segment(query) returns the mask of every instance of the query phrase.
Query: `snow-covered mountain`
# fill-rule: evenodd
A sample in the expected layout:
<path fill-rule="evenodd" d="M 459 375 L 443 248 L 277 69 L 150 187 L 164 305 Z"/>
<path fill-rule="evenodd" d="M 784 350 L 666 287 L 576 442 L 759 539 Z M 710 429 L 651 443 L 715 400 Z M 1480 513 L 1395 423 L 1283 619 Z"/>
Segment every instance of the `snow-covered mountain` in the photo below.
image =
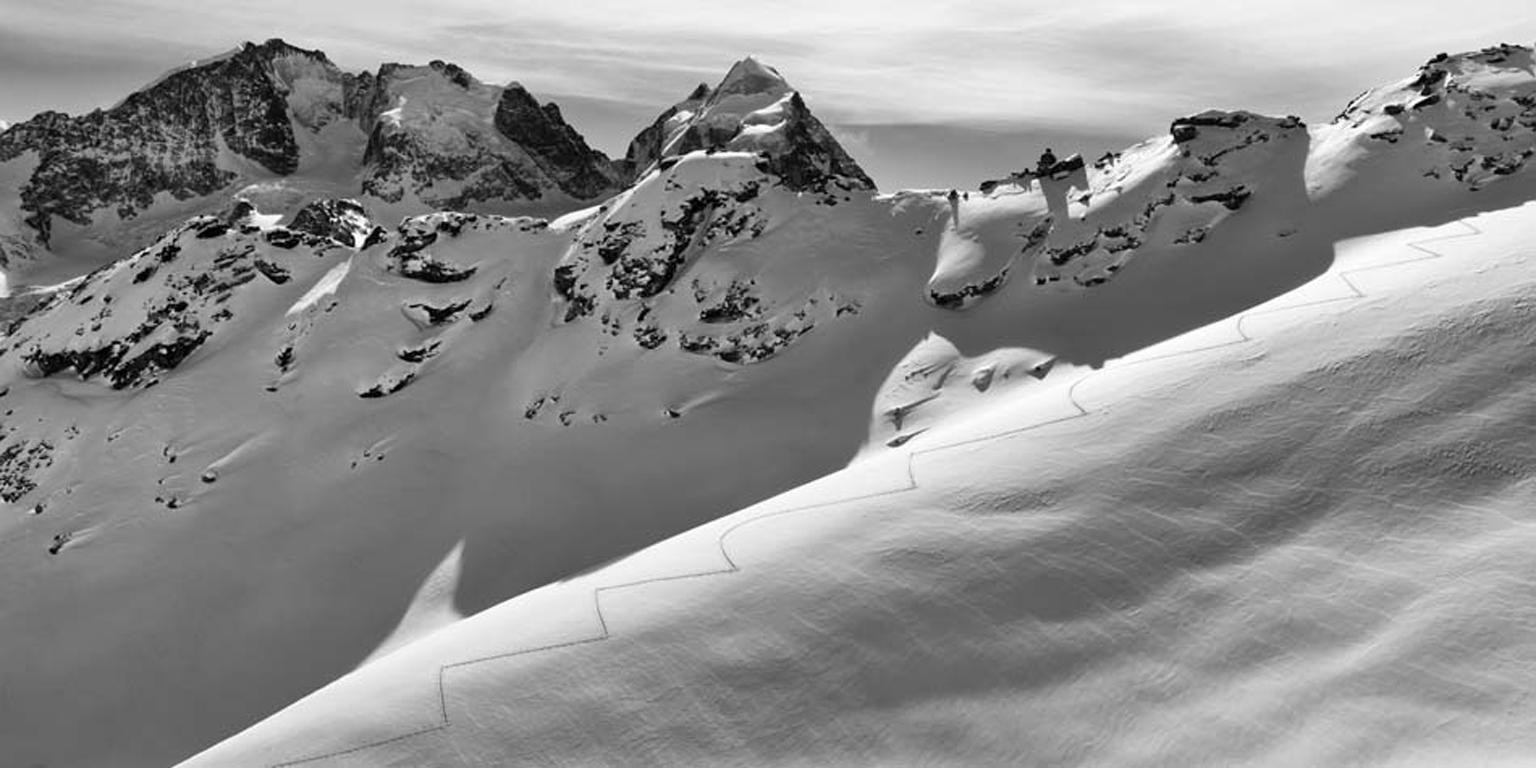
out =
<path fill-rule="evenodd" d="M 1353 240 L 1505 209 L 1536 197 L 1526 162 L 1536 147 L 1536 81 L 1530 48 L 1504 47 L 1432 60 L 1416 76 L 1364 95 L 1327 126 L 1234 111 L 1174 119 L 1167 134 L 1092 162 L 1052 162 L 975 190 L 879 192 L 780 74 L 750 58 L 660 115 L 616 166 L 590 151 L 558 115 L 515 86 L 488 88 L 446 63 L 350 77 L 304 51 L 270 58 L 270 42 L 174 73 L 149 89 L 207 87 L 218 68 L 289 72 L 279 100 L 296 152 L 241 114 L 209 121 L 214 172 L 242 146 L 244 176 L 196 199 L 199 210 L 134 253 L 36 297 L 1 339 L 0 540 L 1 742 L 20 765 L 162 765 L 182 759 L 335 682 L 190 765 L 617 763 L 773 763 L 763 739 L 804 746 L 789 762 L 966 763 L 965 754 L 1032 754 L 1036 728 L 974 729 L 897 678 L 904 657 L 926 670 L 944 648 L 973 650 L 1005 669 L 1056 666 L 1110 682 L 1154 673 L 1083 639 L 1108 636 L 1142 595 L 1113 574 L 1180 573 L 1206 548 L 1176 544 L 1233 527 L 1116 528 L 1146 561 L 1122 565 L 1082 526 L 1039 542 L 1041 516 L 1147 505 L 1164 519 L 1179 512 L 1180 467 L 1261 489 L 1249 502 L 1276 516 L 1297 500 L 1266 485 L 1270 466 L 1305 475 L 1311 457 L 1285 441 L 1239 465 L 1222 451 L 1157 466 L 1197 426 L 1234 442 L 1256 404 L 1315 386 L 1311 372 L 1356 371 L 1365 393 L 1383 376 L 1411 376 L 1425 357 L 1391 324 L 1417 322 L 1427 300 L 1377 304 L 1368 321 L 1327 315 L 1293 334 L 1298 348 L 1342 336 L 1346 340 L 1279 365 L 1269 388 L 1238 382 L 1194 397 L 1163 432 L 1142 428 L 1152 405 L 1027 451 L 968 455 L 930 476 L 917 456 L 1055 420 L 1085 419 L 1075 383 L 1090 370 L 1193 346 L 1220 321 L 1269 301 L 1337 302 L 1364 294 L 1349 271 L 1399 258 L 1403 236 L 1357 251 Z M 736 584 L 695 575 L 736 569 L 740 552 L 717 542 L 760 511 L 827 509 L 852 496 L 904 493 L 932 480 L 939 487 L 854 537 L 831 521 L 808 529 L 810 544 L 758 541 L 753 552 L 780 565 L 848 562 L 872 575 L 907 567 L 927 577 L 848 582 L 842 569 L 771 570 Z M 1103 700 L 980 672 L 952 677 L 961 714 L 984 711 L 989 695 L 1058 724 L 1076 711 L 1096 727 Z M 386 227 L 388 205 L 519 200 L 503 159 L 517 156 L 544 196 L 602 201 L 551 219 L 437 211 Z M 351 200 L 297 195 L 274 169 L 337 132 L 359 150 Z M 1013 630 L 1060 624 L 1037 655 L 975 620 L 923 606 L 971 604 L 990 617 L 984 572 L 994 574 L 999 605 L 1034 599 Z M 1442 308 L 1449 324 L 1519 316 L 1520 261 L 1468 285 L 1505 287 Z M 1143 386 L 1153 406 L 1186 393 L 1160 381 L 1241 375 L 1255 360 L 1196 365 L 1174 356 Z M 618 584 L 658 580 L 699 588 L 623 602 L 652 635 L 623 635 L 609 595 Z M 1023 562 L 1057 544 L 1104 566 L 1090 586 Z M 1285 409 L 1265 425 L 1305 431 L 1362 404 Z M 1155 604 L 1194 623 L 1238 620 L 1193 598 Z M 1367 430 L 1318 459 L 1382 449 L 1388 433 Z M 826 632 L 877 653 L 813 652 Z M 94 204 L 119 190 L 106 183 L 58 200 Z M 1518 351 L 1518 326 L 1500 321 L 1499 351 Z M 705 694 L 704 677 L 763 697 Z M 1095 486 L 1130 465 L 1146 483 Z M 673 658 L 666 649 L 686 636 L 708 648 Z M 1014 527 L 979 523 L 976 512 L 1013 513 Z M 879 712 L 898 712 L 917 732 L 883 726 Z M 575 739 L 570 723 L 603 723 L 595 738 Z M 724 522 L 710 522 L 787 490 L 790 494 Z M 582 646 L 579 665 L 541 653 Z M 568 702 L 519 703 L 552 691 L 571 692 Z M 630 554 L 701 524 L 676 545 Z M 167 130 L 187 158 L 204 145 Z M 1493 269 L 1508 253 L 1494 249 L 1471 269 Z M 1375 353 L 1386 362 L 1357 372 L 1349 362 Z M 1489 459 L 1524 478 L 1523 462 Z"/>
<path fill-rule="evenodd" d="M 771 164 L 770 170 L 792 189 L 825 192 L 830 182 L 843 191 L 875 189 L 875 185 L 853 159 L 846 154 L 822 124 L 811 114 L 800 96 L 777 71 L 749 57 L 735 64 L 716 89 L 701 83 L 686 99 L 665 111 L 632 141 L 623 161 L 626 169 L 639 176 L 655 168 L 658 163 L 696 151 L 762 152 Z"/>
<path fill-rule="evenodd" d="M 607 157 L 587 146 L 552 104 L 541 105 L 518 84 L 496 88 L 479 82 L 459 67 L 439 61 L 420 67 L 386 64 L 375 73 L 345 73 L 320 53 L 271 39 L 171 70 L 113 107 L 76 117 L 49 111 L 17 125 L 0 139 L 0 266 L 13 282 L 67 278 L 141 247 L 182 218 L 223 208 L 233 195 L 248 198 L 270 213 L 291 213 L 320 196 L 357 197 L 386 220 L 441 209 L 554 215 L 619 190 L 623 177 Z"/>

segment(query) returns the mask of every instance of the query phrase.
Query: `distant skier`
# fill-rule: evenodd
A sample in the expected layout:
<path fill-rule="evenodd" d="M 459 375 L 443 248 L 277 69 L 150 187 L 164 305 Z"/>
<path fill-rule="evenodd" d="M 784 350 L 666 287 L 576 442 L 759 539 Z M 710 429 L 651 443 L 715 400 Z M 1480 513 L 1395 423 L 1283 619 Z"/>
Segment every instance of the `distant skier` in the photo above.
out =
<path fill-rule="evenodd" d="M 952 215 L 953 226 L 958 230 L 959 210 L 960 195 L 957 190 L 952 188 L 949 192 L 947 196 Z"/>

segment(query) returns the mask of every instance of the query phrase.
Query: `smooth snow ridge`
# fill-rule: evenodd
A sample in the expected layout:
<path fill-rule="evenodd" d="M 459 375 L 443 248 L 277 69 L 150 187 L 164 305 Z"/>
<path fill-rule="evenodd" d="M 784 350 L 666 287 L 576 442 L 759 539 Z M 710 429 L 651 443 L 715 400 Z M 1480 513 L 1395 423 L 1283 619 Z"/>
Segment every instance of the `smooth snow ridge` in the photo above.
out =
<path fill-rule="evenodd" d="M 1253 475 L 1232 490 L 1253 513 L 1194 506 L 1184 520 L 1150 510 L 1162 505 L 1171 511 L 1196 504 L 1152 476 L 1121 480 L 1150 489 L 1137 509 L 1112 516 L 1128 529 L 1116 533 L 1089 513 L 1058 506 L 1064 493 L 1102 494 L 1103 479 L 1065 480 L 1131 455 L 1125 451 L 1159 438 L 1168 427 L 1127 428 L 1151 411 L 1181 401 L 1180 418 L 1207 435 L 1229 396 L 1267 395 L 1293 372 L 1312 371 L 1318 356 L 1353 360 L 1361 340 L 1344 340 L 1321 352 L 1294 342 L 1327 338 L 1336 310 L 1358 319 L 1347 307 L 1375 295 L 1376 327 L 1389 328 L 1428 302 L 1403 300 L 1449 290 L 1460 305 L 1439 310 L 1454 326 L 1465 309 L 1488 322 L 1486 286 L 1504 284 L 1508 295 L 1520 295 L 1508 278 L 1530 270 L 1527 259 L 1506 257 L 1536 212 L 1530 207 L 1488 218 L 1498 232 L 1493 241 L 1456 257 L 1497 272 L 1474 286 L 1458 285 L 1455 265 L 1380 282 L 1418 263 L 1443 258 L 1456 243 L 1483 234 L 1477 224 L 1455 224 L 1429 239 L 1380 238 L 1350 254 L 1350 263 L 1300 292 L 1208 329 L 1232 337 L 1212 343 L 1206 329 L 1128 363 L 1085 375 L 952 426 L 895 461 L 877 460 L 707 526 L 576 581 L 528 594 L 362 670 L 188 765 L 238 764 L 241 760 L 287 766 L 345 757 L 388 762 L 452 758 L 470 766 L 515 759 L 562 764 L 602 764 L 624 755 L 669 764 L 729 755 L 748 756 L 755 765 L 873 758 L 886 762 L 1009 762 L 1028 754 L 1117 765 L 1148 754 L 1136 741 L 1160 733 L 1158 754 L 1179 756 L 1180 764 L 1227 764 L 1254 760 L 1357 761 L 1416 764 L 1414 755 L 1469 757 L 1472 743 L 1492 760 L 1519 754 L 1509 729 L 1493 740 L 1461 742 L 1438 728 L 1415 734 L 1394 728 L 1390 738 L 1372 727 L 1319 732 L 1293 724 L 1285 711 L 1254 710 L 1241 728 L 1218 740 L 1159 724 L 1177 716 L 1157 714 L 1170 706 L 1200 711 L 1210 705 L 1209 692 L 1229 690 L 1227 682 L 1188 677 L 1197 670 L 1226 671 L 1243 624 L 1205 627 L 1212 605 L 1194 609 L 1220 582 L 1232 594 L 1254 591 L 1223 571 L 1228 554 L 1211 563 L 1153 556 L 1152 549 L 1211 547 L 1247 554 L 1236 562 L 1250 578 L 1310 558 L 1320 545 L 1345 551 L 1355 546 L 1326 529 L 1291 548 L 1284 537 L 1271 542 L 1262 525 L 1284 524 L 1290 509 L 1275 505 L 1287 488 Z M 902 632 L 902 646 L 914 649 L 943 671 L 905 684 L 911 690 L 949 679 L 950 692 L 941 707 L 903 707 L 895 716 L 909 726 L 971 723 L 958 738 L 846 738 L 875 725 L 860 714 L 867 707 L 888 708 L 876 694 L 897 665 L 912 672 L 907 655 L 886 656 L 878 632 Z M 691 738 L 633 741 L 630 729 L 614 728 L 612 737 L 569 738 L 568 725 L 623 716 L 612 706 L 659 685 L 676 717 L 706 719 Z M 1039 725 L 1062 720 L 1047 716 L 1112 703 L 1133 728 L 1094 739 L 1064 738 Z M 1288 625 L 1279 615 L 1268 621 L 1272 638 L 1307 636 L 1349 616 L 1346 611 L 1293 600 L 1301 614 Z M 1437 693 L 1415 686 L 1443 684 L 1411 673 L 1378 676 L 1378 691 L 1429 705 L 1421 714 L 1399 708 L 1396 717 L 1433 717 Z M 1068 655 L 1056 659 L 1091 676 L 1066 689 L 1035 678 L 1052 673 L 1038 662 L 1075 645 L 1104 660 L 1098 673 Z M 831 661 L 823 649 L 829 641 L 840 655 L 838 680 L 826 684 L 857 688 L 853 694 L 822 700 L 808 668 Z M 586 611 L 581 591 L 593 588 L 595 629 L 561 639 L 521 620 L 524 611 L 537 612 L 547 624 L 577 626 Z M 376 740 L 329 751 L 297 752 L 294 742 L 346 745 L 334 732 L 342 717 L 365 724 Z M 1405 573 L 1377 571 L 1366 561 L 1358 573 L 1377 573 L 1374 587 L 1387 600 L 1410 600 Z M 1341 670 L 1307 683 L 1317 698 L 1351 701 L 1349 677 Z M 1490 374 L 1511 362 L 1485 367 L 1509 350 L 1504 342 L 1485 353 L 1459 335 L 1444 352 L 1473 355 Z M 437 722 L 376 732 L 375 710 L 396 717 L 437 710 Z M 1203 462 L 1230 462 L 1229 425 L 1208 440 L 1205 454 L 1182 453 Z M 1261 321 L 1272 344 L 1257 358 L 1234 352 L 1256 341 L 1244 327 Z M 1214 640 L 1171 643 L 1161 633 L 1173 631 L 1175 616 L 1193 633 L 1216 633 Z M 965 589 L 1014 590 L 1022 602 L 991 602 L 969 590 L 943 598 L 951 586 Z M 1179 586 L 1165 599 L 1139 585 L 1128 568 Z M 1116 638 L 1146 635 L 1165 658 L 1148 658 Z M 752 584 L 712 590 L 706 577 L 743 572 Z M 684 643 L 691 664 L 679 667 L 654 653 Z M 433 679 L 410 671 L 446 656 L 428 689 L 410 681 Z M 551 638 L 542 644 L 505 647 L 507 632 Z M 1061 450 L 1086 438 L 1102 444 L 1088 457 Z M 1272 663 L 1270 654 L 1258 654 L 1236 662 L 1262 673 Z M 1506 696 L 1479 710 L 1508 719 L 1503 701 L 1519 687 L 1504 686 Z M 1338 525 L 1350 530 L 1349 498 L 1373 506 L 1368 496 L 1344 497 Z M 1417 568 L 1435 572 L 1434 558 L 1409 546 L 1401 554 L 1421 559 Z M 1241 737 L 1247 731 L 1297 734 L 1294 741 Z M 847 613 L 891 627 L 858 632 Z M 628 644 L 598 643 L 621 634 L 615 623 L 633 624 Z M 399 691 L 414 684 L 423 707 L 407 706 Z M 1272 440 L 1249 434 L 1244 445 L 1274 452 Z M 1017 453 L 1033 458 L 1034 473 L 1019 478 Z M 784 752 L 782 733 L 801 733 L 800 748 Z M 1021 725 L 1017 718 L 980 714 L 996 707 L 1007 713 L 1033 712 Z M 1231 619 L 1257 620 L 1241 603 L 1232 603 Z M 1329 715 L 1327 707 L 1313 710 L 1318 717 L 1375 718 L 1368 713 Z M 1127 691 L 1166 691 L 1159 699 L 1126 697 Z M 1337 281 L 1349 294 L 1314 298 Z M 1191 383 L 1204 379 L 1208 397 L 1191 397 Z M 1411 330 L 1402 338 L 1411 350 L 1426 336 Z M 394 693 L 385 711 L 369 700 L 388 691 Z M 995 540 L 1006 529 L 1032 545 Z M 1381 653 L 1422 653 L 1435 645 L 1420 645 Z M 1383 375 L 1380 368 L 1338 368 L 1369 376 Z M 1065 396 L 1066 409 L 1044 407 L 1052 396 Z M 1429 582 L 1452 586 L 1464 580 L 1450 565 L 1450 581 Z M 758 643 L 775 648 L 767 657 L 751 652 Z M 1013 616 L 988 633 L 1000 610 Z M 993 566 L 1001 557 L 1019 562 L 1008 570 Z M 1368 631 L 1380 622 L 1370 618 L 1352 624 Z M 1273 423 L 1284 423 L 1290 412 L 1267 413 Z M 776 525 L 793 513 L 801 520 L 794 527 Z M 1385 670 L 1398 665 L 1384 660 L 1364 667 Z M 1307 424 L 1291 424 L 1289 435 L 1305 434 Z M 1026 434 L 1043 435 L 1028 442 L 1003 442 Z M 854 592 L 835 588 L 853 579 L 860 585 Z M 1407 524 L 1429 536 L 1443 529 Z M 1129 365 L 1152 374 L 1119 375 Z M 561 690 L 559 703 L 537 692 Z M 1244 521 L 1256 513 L 1277 523 Z M 1287 677 L 1270 673 L 1270 689 Z M 999 432 L 998 421 L 1022 420 Z M 1356 578 L 1348 565 L 1342 586 Z M 1446 454 L 1446 461 L 1480 460 Z M 1262 708 L 1265 696 L 1245 698 Z M 1102 377 L 1112 389 L 1090 385 Z M 1140 610 L 1157 614 L 1136 622 Z M 869 476 L 892 478 L 871 485 Z M 822 716 L 802 717 L 808 707 Z M 1376 518 L 1383 524 L 1402 513 Z M 1127 409 L 1118 416 L 1105 405 Z M 1130 559 L 1140 549 L 1148 559 Z"/>

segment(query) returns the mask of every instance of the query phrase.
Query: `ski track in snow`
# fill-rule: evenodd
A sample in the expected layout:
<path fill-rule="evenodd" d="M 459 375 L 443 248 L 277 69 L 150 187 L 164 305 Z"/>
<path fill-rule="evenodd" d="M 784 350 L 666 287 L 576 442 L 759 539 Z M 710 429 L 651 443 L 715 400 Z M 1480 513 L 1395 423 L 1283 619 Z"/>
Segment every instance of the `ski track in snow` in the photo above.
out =
<path fill-rule="evenodd" d="M 269 768 L 288 768 L 338 758 L 451 728 L 453 723 L 448 704 L 448 673 L 488 662 L 602 642 L 614 636 L 603 611 L 602 602 L 607 594 L 654 584 L 727 575 L 743 570 L 728 551 L 727 539 L 749 525 L 797 513 L 910 492 L 917 489 L 916 464 L 920 456 L 996 440 L 1089 416 L 1094 412 L 1077 400 L 1077 387 L 1108 369 L 1118 370 L 1130 366 L 1208 352 L 1250 343 L 1256 340 L 1244 330 L 1243 323 L 1249 317 L 1365 299 L 1368 295 L 1350 276 L 1393 268 L 1445 257 L 1427 246 L 1431 243 L 1468 238 L 1483 234 L 1482 230 L 1463 218 L 1451 223 L 1462 226 L 1468 231 L 1404 243 L 1404 247 L 1417 251 L 1417 255 L 1394 261 L 1332 272 L 1349 290 L 1351 294 L 1237 313 L 1233 324 L 1237 338 L 1210 345 L 1136 358 L 1086 373 L 1066 388 L 1066 396 L 1075 413 L 990 434 L 909 451 L 905 465 L 904 486 L 832 500 L 774 510 L 732 524 L 718 534 L 716 542 L 723 565 L 710 570 L 661 576 L 596 587 L 591 593 L 597 626 L 595 634 L 559 643 L 541 645 L 440 665 L 437 675 L 438 722 L 412 731 L 343 749 L 271 764 Z"/>

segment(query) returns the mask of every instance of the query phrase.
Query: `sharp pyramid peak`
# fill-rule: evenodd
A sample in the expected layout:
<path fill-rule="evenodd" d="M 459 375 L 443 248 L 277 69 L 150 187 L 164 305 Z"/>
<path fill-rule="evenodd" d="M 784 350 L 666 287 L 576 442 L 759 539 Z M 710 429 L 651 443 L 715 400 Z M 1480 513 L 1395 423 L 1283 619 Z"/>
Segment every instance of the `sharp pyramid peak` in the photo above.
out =
<path fill-rule="evenodd" d="M 734 94 L 755 94 L 764 93 L 779 94 L 793 90 L 791 86 L 777 70 L 760 62 L 751 55 L 734 64 L 712 94 L 715 99 Z"/>

